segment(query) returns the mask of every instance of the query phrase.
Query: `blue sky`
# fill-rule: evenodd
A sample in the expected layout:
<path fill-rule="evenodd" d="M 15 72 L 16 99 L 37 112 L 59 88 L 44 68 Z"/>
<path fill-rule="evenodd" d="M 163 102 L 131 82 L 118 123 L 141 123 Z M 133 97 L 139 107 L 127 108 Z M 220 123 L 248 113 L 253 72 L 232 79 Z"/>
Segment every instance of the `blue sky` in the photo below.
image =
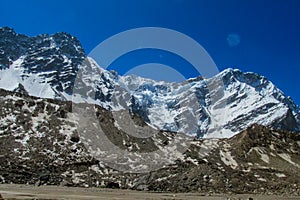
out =
<path fill-rule="evenodd" d="M 14 28 L 16 32 L 26 34 L 31 36 L 43 33 L 68 32 L 77 37 L 81 42 L 87 54 L 97 45 L 104 40 L 113 35 L 129 29 L 141 27 L 163 27 L 176 30 L 190 36 L 203 46 L 214 60 L 220 70 L 230 67 L 240 69 L 244 71 L 252 71 L 264 75 L 288 95 L 292 97 L 299 106 L 300 102 L 300 48 L 300 1 L 296 0 L 215 0 L 106 0 L 65 1 L 61 0 L 46 1 L 33 0 L 1 0 L 0 5 L 0 26 L 8 26 Z M 141 64 L 156 61 L 171 65 L 186 64 L 181 60 L 165 52 L 150 52 L 150 59 L 141 52 L 134 52 L 116 61 L 115 68 L 121 65 L 131 68 L 137 63 Z M 194 71 L 187 68 L 185 76 L 190 77 L 197 76 Z M 123 67 L 120 73 L 124 73 Z M 160 59 L 165 57 L 170 59 Z"/>

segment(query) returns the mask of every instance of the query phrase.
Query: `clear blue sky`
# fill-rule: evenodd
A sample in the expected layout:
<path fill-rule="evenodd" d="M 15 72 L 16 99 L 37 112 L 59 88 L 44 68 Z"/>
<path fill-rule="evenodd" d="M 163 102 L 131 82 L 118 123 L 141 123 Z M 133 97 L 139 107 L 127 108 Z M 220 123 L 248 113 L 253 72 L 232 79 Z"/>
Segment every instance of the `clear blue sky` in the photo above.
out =
<path fill-rule="evenodd" d="M 81 1 L 71 0 L 67 1 L 59 0 L 46 1 L 36 0 L 1 0 L 0 5 L 0 26 L 8 26 L 14 28 L 16 32 L 33 36 L 42 33 L 69 32 L 80 40 L 87 54 L 100 42 L 115 34 L 132 28 L 153 26 L 173 29 L 181 32 L 193 38 L 205 48 L 221 70 L 229 67 L 238 68 L 244 71 L 252 71 L 264 75 L 288 95 L 292 97 L 299 106 L 300 102 L 300 1 L 296 0 L 167 0 L 87 0 Z M 132 68 L 131 64 L 124 59 L 122 63 Z M 197 75 L 190 71 L 187 75 L 191 77 Z M 232 39 L 228 42 L 227 37 L 231 34 Z"/>

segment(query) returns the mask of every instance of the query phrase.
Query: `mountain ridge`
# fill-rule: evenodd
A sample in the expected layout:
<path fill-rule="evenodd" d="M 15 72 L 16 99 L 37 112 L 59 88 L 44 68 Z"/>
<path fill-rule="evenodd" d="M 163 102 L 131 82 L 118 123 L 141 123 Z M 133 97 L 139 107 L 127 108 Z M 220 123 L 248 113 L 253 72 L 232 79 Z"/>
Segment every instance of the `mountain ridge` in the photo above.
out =
<path fill-rule="evenodd" d="M 250 125 L 256 123 L 271 127 L 293 131 L 300 131 L 300 108 L 288 97 L 265 77 L 251 72 L 244 73 L 237 69 L 227 69 L 210 78 L 199 77 L 180 83 L 159 82 L 136 76 L 120 76 L 115 72 L 111 72 L 101 68 L 94 60 L 86 55 L 79 41 L 74 37 L 65 33 L 58 33 L 51 35 L 41 35 L 30 37 L 15 33 L 11 28 L 1 28 L 0 33 L 0 64 L 2 68 L 0 72 L 0 87 L 12 91 L 21 91 L 36 96 L 56 99 L 78 101 L 97 104 L 107 109 L 114 110 L 129 110 L 141 116 L 143 120 L 159 129 L 177 132 L 182 132 L 200 137 L 230 137 L 243 130 Z"/>

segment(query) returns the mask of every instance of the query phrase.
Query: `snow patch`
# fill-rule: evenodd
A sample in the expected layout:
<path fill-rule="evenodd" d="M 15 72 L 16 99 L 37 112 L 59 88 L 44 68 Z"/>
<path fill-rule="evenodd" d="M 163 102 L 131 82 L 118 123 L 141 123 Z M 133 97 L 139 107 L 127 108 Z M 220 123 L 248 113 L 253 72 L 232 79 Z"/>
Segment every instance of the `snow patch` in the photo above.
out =
<path fill-rule="evenodd" d="M 11 67 L 6 69 L 0 70 L 0 88 L 7 90 L 12 91 L 18 88 L 19 84 L 23 85 L 25 89 L 30 95 L 39 97 L 48 98 L 55 98 L 55 93 L 49 84 L 47 83 L 43 80 L 36 74 L 27 74 L 27 76 L 22 78 L 22 74 L 24 74 L 23 70 L 18 68 L 12 67 L 18 65 L 14 63 Z M 14 62 L 19 62 L 18 60 Z"/>
<path fill-rule="evenodd" d="M 282 173 L 275 173 L 276 176 L 280 178 L 282 178 L 286 177 L 286 175 Z"/>
<path fill-rule="evenodd" d="M 249 150 L 249 154 L 250 153 L 254 150 L 260 157 L 261 160 L 266 163 L 269 163 L 270 159 L 268 155 L 266 154 L 262 148 L 258 147 L 253 147 Z"/>
<path fill-rule="evenodd" d="M 276 173 L 275 175 L 279 178 L 285 178 L 287 176 L 285 174 L 281 173 Z"/>
<path fill-rule="evenodd" d="M 225 165 L 229 166 L 233 169 L 236 169 L 238 166 L 237 162 L 234 159 L 231 155 L 231 152 L 227 151 L 223 152 L 225 151 L 220 150 L 219 155 L 220 153 L 220 157 L 222 161 Z"/>
<path fill-rule="evenodd" d="M 290 155 L 285 153 L 281 153 L 277 155 L 280 156 L 280 157 L 288 162 L 293 165 L 299 168 L 300 168 L 300 165 L 292 161 Z"/>

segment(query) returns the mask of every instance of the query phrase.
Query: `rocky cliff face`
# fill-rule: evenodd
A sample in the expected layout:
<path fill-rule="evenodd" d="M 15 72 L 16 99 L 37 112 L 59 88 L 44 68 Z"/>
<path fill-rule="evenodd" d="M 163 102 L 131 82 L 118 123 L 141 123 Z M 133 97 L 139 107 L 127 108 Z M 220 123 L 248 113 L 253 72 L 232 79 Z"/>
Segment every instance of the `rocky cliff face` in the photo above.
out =
<path fill-rule="evenodd" d="M 275 130 L 259 125 L 253 125 L 230 139 L 191 139 L 182 141 L 181 145 L 187 148 L 183 151 L 177 151 L 175 155 L 165 166 L 149 172 L 133 173 L 139 170 L 139 166 L 135 164 L 135 160 L 120 161 L 123 170 L 117 170 L 104 159 L 97 159 L 95 151 L 85 144 L 90 144 L 84 134 L 79 133 L 77 126 L 81 118 L 72 113 L 72 102 L 48 99 L 43 99 L 9 91 L 0 90 L 1 117 L 0 130 L 0 183 L 47 184 L 79 186 L 115 187 L 161 191 L 185 192 L 189 191 L 212 192 L 239 192 L 300 194 L 300 156 L 299 152 L 300 146 L 300 135 L 285 131 Z M 91 107 L 95 110 L 98 124 L 102 127 L 103 132 L 112 144 L 120 149 L 140 155 L 146 152 L 153 152 L 159 149 L 165 149 L 177 138 L 176 133 L 160 131 L 147 138 L 138 138 L 129 135 L 122 131 L 116 122 L 111 111 L 106 110 L 96 105 Z M 136 125 L 150 128 L 137 116 L 129 114 Z M 153 163 L 165 158 L 170 158 L 172 154 L 167 151 L 162 155 L 145 163 Z M 98 138 L 98 143 L 103 139 Z"/>
<path fill-rule="evenodd" d="M 35 84 L 41 84 L 48 83 L 55 92 L 65 92 L 71 95 L 73 88 L 73 83 L 76 77 L 76 73 L 86 56 L 80 42 L 74 37 L 66 33 L 58 33 L 50 36 L 46 34 L 34 37 L 30 37 L 15 33 L 11 28 L 0 28 L 0 64 L 4 70 L 5 69 L 14 68 L 14 70 L 19 72 L 19 74 L 15 74 L 16 78 L 24 79 L 25 82 L 32 75 L 36 75 L 40 80 Z M 32 89 L 28 88 L 27 89 L 30 93 Z"/>

